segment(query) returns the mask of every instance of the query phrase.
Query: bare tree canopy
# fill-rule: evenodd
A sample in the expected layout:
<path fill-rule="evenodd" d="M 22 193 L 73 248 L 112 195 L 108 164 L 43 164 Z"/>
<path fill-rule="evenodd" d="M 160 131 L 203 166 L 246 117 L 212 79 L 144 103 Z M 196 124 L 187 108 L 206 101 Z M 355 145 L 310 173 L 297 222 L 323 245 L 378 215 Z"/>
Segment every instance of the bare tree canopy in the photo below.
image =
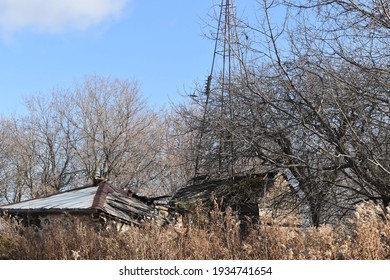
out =
<path fill-rule="evenodd" d="M 131 81 L 92 76 L 68 90 L 55 90 L 50 98 L 32 97 L 26 101 L 28 112 L 24 117 L 1 120 L 2 138 L 0 155 L 1 167 L 1 198 L 14 202 L 26 198 L 47 194 L 79 186 L 98 177 L 108 180 L 123 188 L 153 187 L 168 188 L 162 180 L 163 165 L 157 155 L 160 153 L 164 132 L 155 113 L 148 109 L 144 100 L 140 97 L 138 83 Z"/>
<path fill-rule="evenodd" d="M 389 162 L 390 140 L 390 33 L 389 2 L 380 0 L 366 1 L 317 1 L 313 0 L 291 1 L 258 1 L 259 9 L 254 22 L 237 18 L 232 22 L 235 36 L 231 36 L 228 47 L 231 51 L 227 59 L 237 61 L 229 76 L 223 72 L 211 85 L 210 98 L 201 88 L 199 96 L 192 98 L 202 113 L 207 111 L 205 117 L 184 108 L 181 115 L 193 121 L 188 123 L 190 130 L 203 136 L 202 145 L 192 147 L 202 155 L 203 170 L 216 174 L 211 164 L 218 165 L 217 161 L 227 163 L 234 167 L 234 173 L 247 172 L 260 166 L 277 169 L 288 169 L 298 181 L 310 205 L 312 218 L 315 225 L 342 217 L 357 202 L 366 199 L 380 202 L 384 209 L 390 204 L 390 166 Z M 230 80 L 228 93 L 221 93 L 222 81 Z M 220 153 L 221 145 L 229 146 Z"/>

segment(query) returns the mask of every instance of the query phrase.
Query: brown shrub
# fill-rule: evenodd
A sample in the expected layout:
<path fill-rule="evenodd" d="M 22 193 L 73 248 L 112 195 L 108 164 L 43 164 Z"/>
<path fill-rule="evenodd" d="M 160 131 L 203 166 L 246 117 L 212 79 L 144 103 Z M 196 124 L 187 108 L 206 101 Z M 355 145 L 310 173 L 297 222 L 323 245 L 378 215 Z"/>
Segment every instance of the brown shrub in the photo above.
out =
<path fill-rule="evenodd" d="M 285 260 L 300 259 L 390 259 L 390 226 L 387 217 L 379 215 L 379 210 L 371 203 L 365 203 L 358 206 L 355 214 L 344 223 L 334 226 L 325 226 L 317 228 L 303 228 L 261 224 L 246 226 L 244 235 L 242 225 L 230 209 L 223 213 L 217 208 L 206 215 L 204 211 L 198 210 L 191 216 L 184 219 L 182 227 L 169 226 L 163 227 L 153 224 L 146 224 L 142 227 L 131 227 L 127 232 L 119 232 L 113 229 L 99 230 L 87 226 L 75 218 L 72 223 L 64 223 L 58 219 L 51 220 L 49 225 L 39 230 L 33 227 L 24 227 L 7 218 L 0 229 L 0 258 L 7 259 L 59 259 L 63 260 L 74 259 L 153 259 L 157 260 L 180 259 L 281 259 Z"/>

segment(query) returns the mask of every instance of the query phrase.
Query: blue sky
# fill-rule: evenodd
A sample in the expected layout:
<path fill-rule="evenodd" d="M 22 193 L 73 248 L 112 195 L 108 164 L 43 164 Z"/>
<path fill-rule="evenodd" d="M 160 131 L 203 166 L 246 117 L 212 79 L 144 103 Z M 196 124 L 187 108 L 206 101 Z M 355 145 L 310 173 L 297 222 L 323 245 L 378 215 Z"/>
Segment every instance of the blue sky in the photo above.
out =
<path fill-rule="evenodd" d="M 141 93 L 152 107 L 160 108 L 181 99 L 181 95 L 192 90 L 196 81 L 205 81 L 210 68 L 214 43 L 204 37 L 203 33 L 208 31 L 204 21 L 208 20 L 214 4 L 220 4 L 219 0 L 54 0 L 47 1 L 36 0 L 0 0 L 0 114 L 4 116 L 14 112 L 19 113 L 23 112 L 23 97 L 37 94 L 48 95 L 56 88 L 71 88 L 74 83 L 83 80 L 85 76 L 96 74 L 116 78 L 136 80 L 140 83 Z"/>

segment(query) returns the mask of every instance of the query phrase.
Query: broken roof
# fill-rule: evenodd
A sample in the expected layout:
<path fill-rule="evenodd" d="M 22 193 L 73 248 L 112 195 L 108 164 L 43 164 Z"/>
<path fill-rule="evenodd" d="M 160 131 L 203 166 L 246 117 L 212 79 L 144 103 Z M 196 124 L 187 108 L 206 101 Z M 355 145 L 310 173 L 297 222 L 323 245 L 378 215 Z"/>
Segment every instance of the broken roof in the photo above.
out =
<path fill-rule="evenodd" d="M 170 205 L 179 212 L 185 212 L 190 211 L 195 206 L 201 206 L 207 209 L 213 209 L 215 205 L 214 202 L 218 202 L 222 208 L 229 207 L 238 212 L 240 216 L 258 216 L 258 200 L 263 196 L 266 189 L 270 188 L 274 181 L 275 173 L 273 172 L 266 172 L 268 173 L 254 174 L 250 176 L 236 176 L 233 181 L 233 178 L 224 179 L 208 180 L 186 186 L 177 190 L 177 191 L 170 201 Z"/>
<path fill-rule="evenodd" d="M 156 212 L 154 208 L 148 205 L 135 197 L 130 197 L 126 191 L 117 188 L 106 182 L 102 182 L 97 185 L 87 186 L 43 197 L 3 206 L 0 206 L 0 213 L 6 212 L 10 214 L 18 215 L 38 213 L 44 214 L 55 213 L 86 214 L 102 212 L 112 218 L 121 220 L 123 222 L 128 223 L 139 224 L 141 219 L 148 220 L 163 219 Z"/>

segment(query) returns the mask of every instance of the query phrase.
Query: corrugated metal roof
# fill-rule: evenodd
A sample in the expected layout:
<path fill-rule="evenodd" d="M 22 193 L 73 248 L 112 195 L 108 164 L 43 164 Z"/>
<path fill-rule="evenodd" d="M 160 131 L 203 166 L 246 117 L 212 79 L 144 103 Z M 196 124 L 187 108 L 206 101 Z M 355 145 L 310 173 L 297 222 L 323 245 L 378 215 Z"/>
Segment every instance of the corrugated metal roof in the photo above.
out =
<path fill-rule="evenodd" d="M 7 212 L 11 214 L 22 215 L 26 214 L 60 213 L 88 214 L 95 211 L 100 211 L 114 218 L 119 219 L 127 223 L 133 223 L 138 224 L 141 219 L 146 220 L 150 219 L 159 220 L 164 219 L 155 210 L 155 209 L 139 199 L 135 197 L 129 197 L 127 192 L 121 189 L 118 189 L 106 182 L 101 182 L 96 186 L 88 186 L 44 197 L 4 206 L 0 206 L 0 212 Z"/>
<path fill-rule="evenodd" d="M 5 210 L 10 209 L 30 210 L 34 210 L 41 209 L 39 210 L 60 209 L 66 210 L 75 209 L 91 209 L 93 202 L 98 186 L 92 186 L 90 187 L 82 188 L 74 190 L 56 194 L 46 197 L 35 199 L 30 200 L 18 203 L 2 206 L 0 208 Z"/>

